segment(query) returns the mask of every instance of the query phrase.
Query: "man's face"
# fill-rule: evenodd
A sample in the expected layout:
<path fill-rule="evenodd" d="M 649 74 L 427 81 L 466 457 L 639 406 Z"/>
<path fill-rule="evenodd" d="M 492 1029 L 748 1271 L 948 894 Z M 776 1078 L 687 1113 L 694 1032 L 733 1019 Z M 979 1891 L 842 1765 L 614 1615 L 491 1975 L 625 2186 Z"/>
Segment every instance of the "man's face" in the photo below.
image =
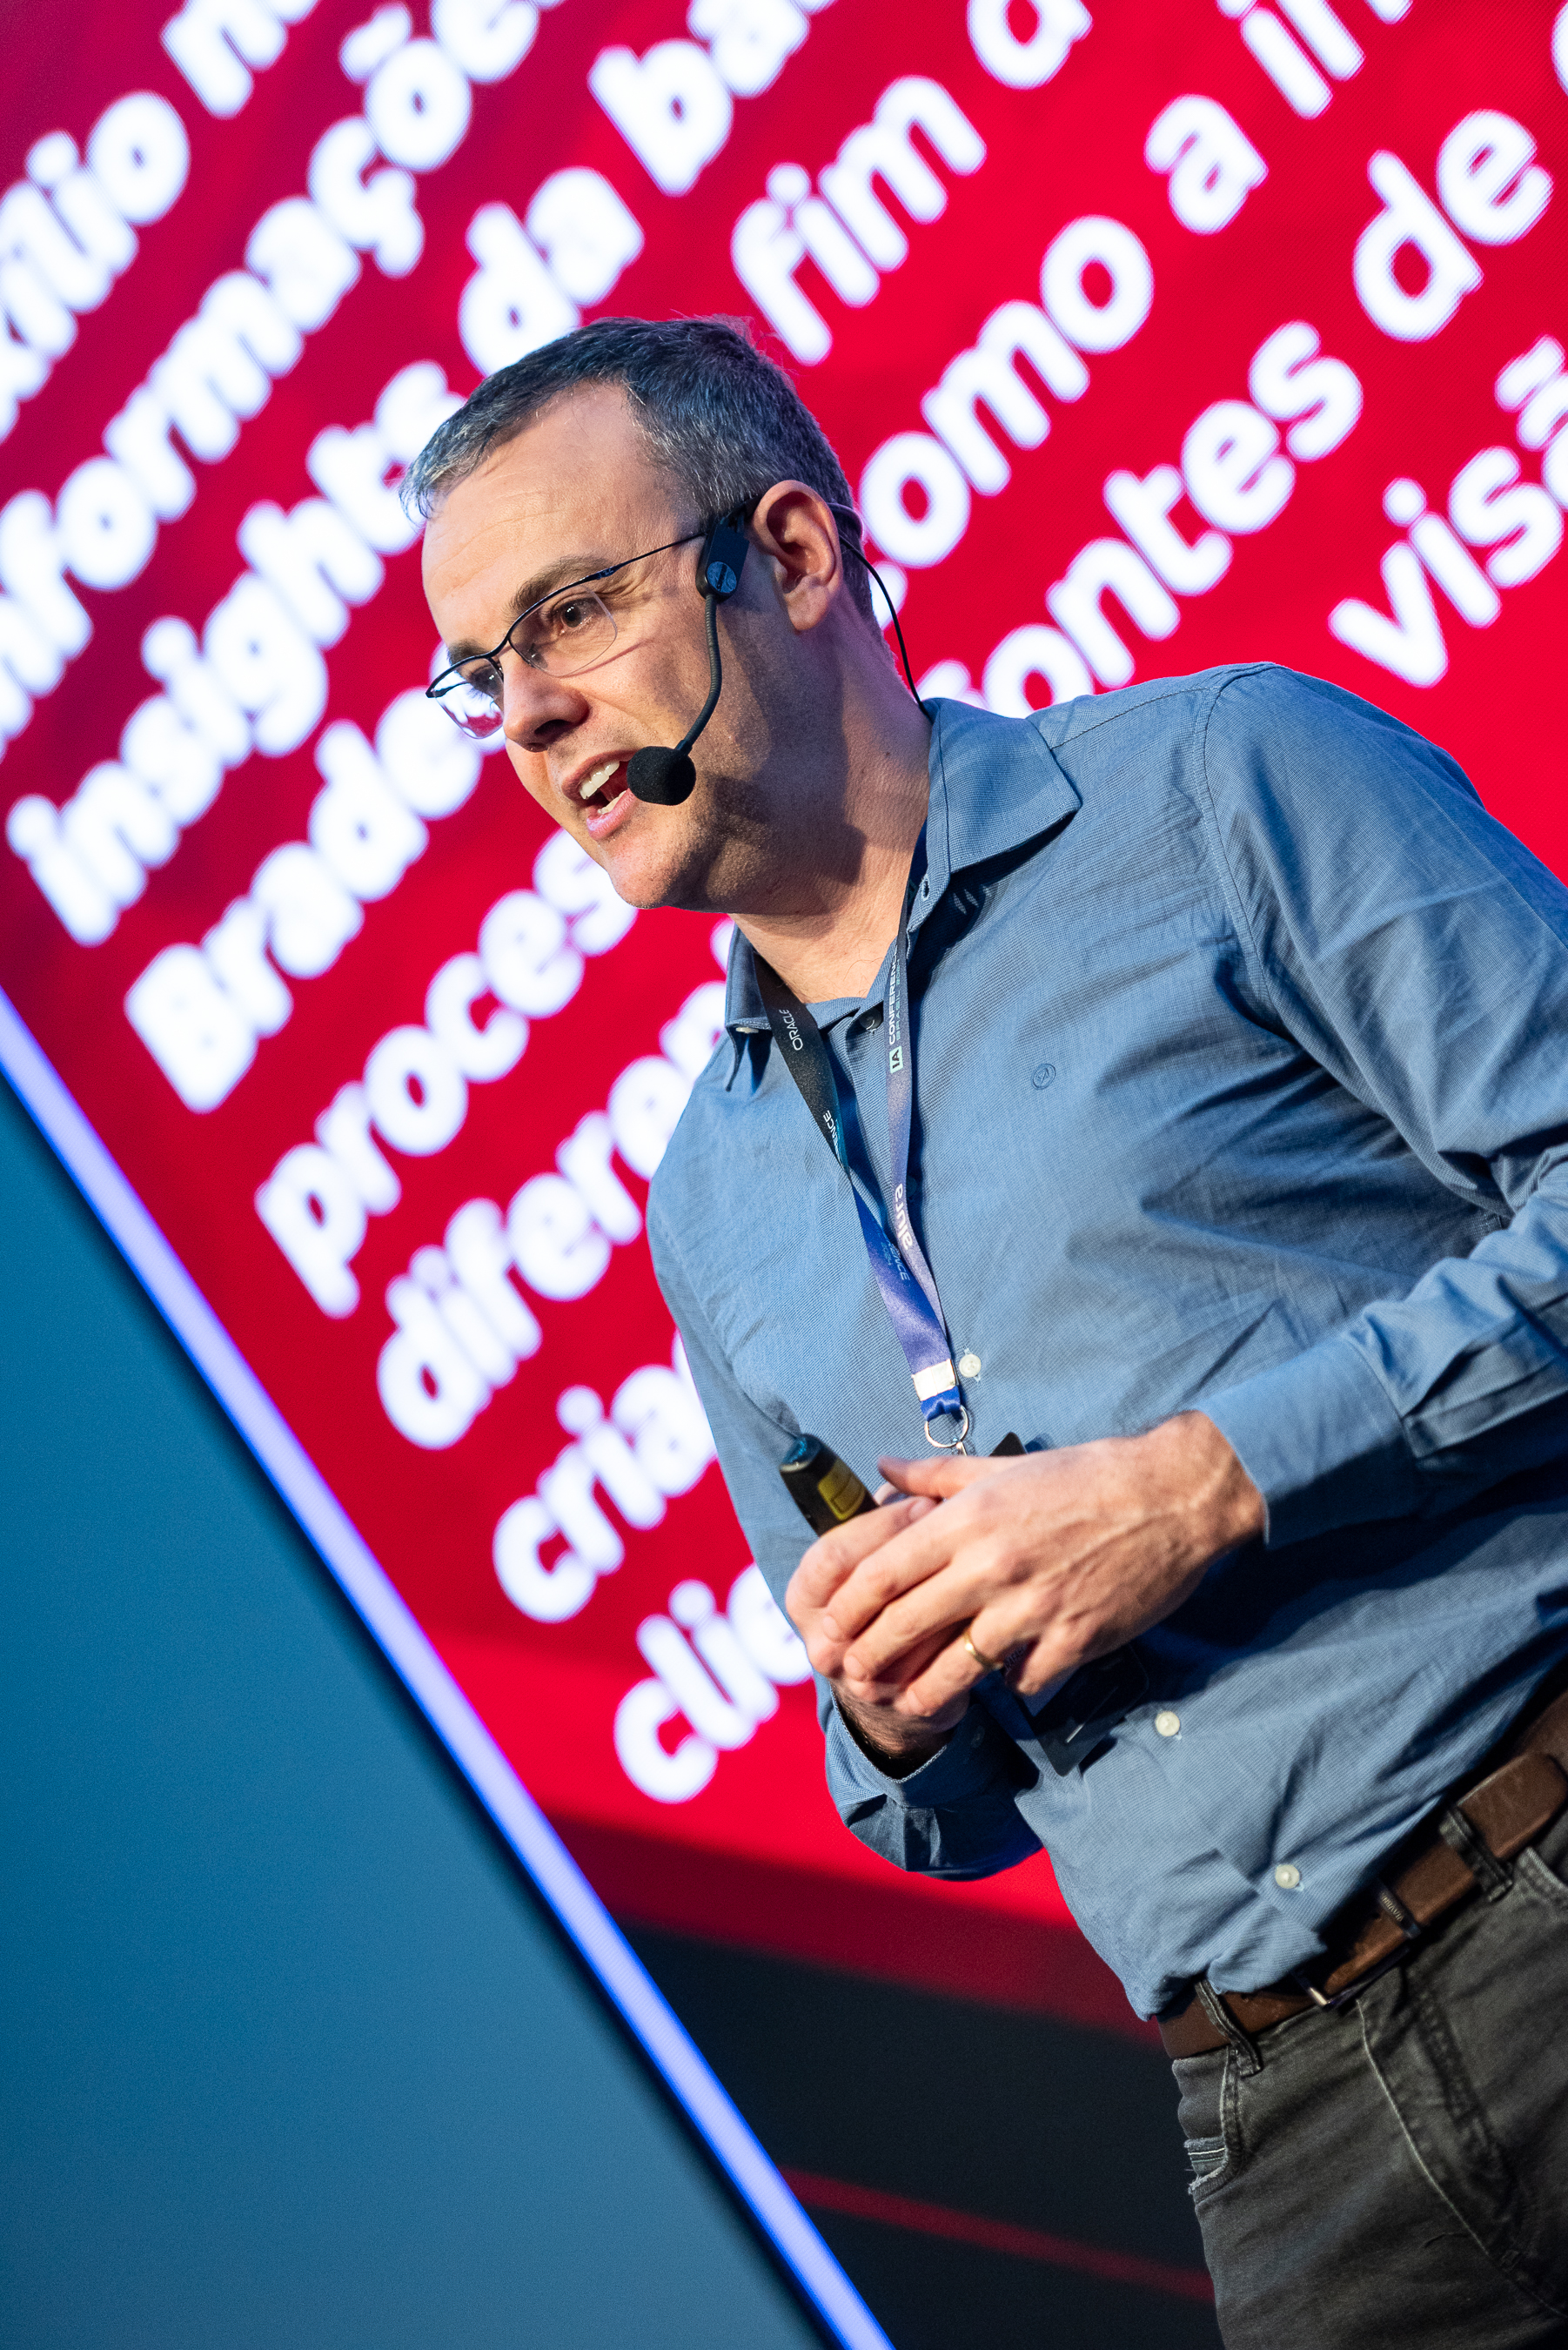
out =
<path fill-rule="evenodd" d="M 626 766 L 638 749 L 678 742 L 707 696 L 703 599 L 696 588 L 700 540 L 652 556 L 597 586 L 618 631 L 609 652 L 587 670 L 566 678 L 531 668 L 510 650 L 502 656 L 508 755 L 528 792 L 605 867 L 620 895 L 632 904 L 718 905 L 726 892 L 720 868 L 762 830 L 755 780 L 766 729 L 740 661 L 726 658 L 724 697 L 697 751 L 698 787 L 681 808 L 640 804 L 626 787 Z M 695 531 L 701 522 L 689 494 L 655 463 L 618 387 L 591 386 L 559 400 L 447 494 L 427 525 L 422 559 L 426 594 L 444 643 L 453 658 L 491 651 L 524 608 L 551 589 Z M 731 605 L 720 623 L 726 639 L 738 609 Z"/>

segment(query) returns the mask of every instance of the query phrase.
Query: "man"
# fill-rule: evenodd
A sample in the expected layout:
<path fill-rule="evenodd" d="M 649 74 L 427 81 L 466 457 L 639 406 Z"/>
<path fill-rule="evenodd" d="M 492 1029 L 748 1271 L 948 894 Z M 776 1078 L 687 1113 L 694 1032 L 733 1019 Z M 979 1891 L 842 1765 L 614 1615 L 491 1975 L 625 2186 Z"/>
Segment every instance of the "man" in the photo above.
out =
<path fill-rule="evenodd" d="M 905 693 L 875 623 L 843 473 L 785 378 L 721 322 L 600 321 L 491 377 L 417 461 L 429 599 L 455 669 L 432 690 L 482 729 L 500 723 L 522 782 L 640 908 L 670 904 L 734 916 L 725 1027 L 653 1184 L 649 1231 L 741 1518 L 819 1674 L 830 1785 L 853 1832 L 899 1866 L 962 1878 L 1047 1847 L 1074 1914 L 1173 2049 L 1205 2242 L 1231 2346 L 1546 2344 L 1568 2315 L 1568 1731 L 1552 1677 L 1568 1653 L 1568 895 L 1482 808 L 1451 760 L 1343 691 L 1259 664 L 1160 681 L 1013 720 Z M 726 680 L 683 805 L 645 805 L 626 787 L 631 758 L 682 736 L 709 690 L 698 550 L 725 515 L 742 516 L 748 556 L 719 621 Z M 776 1469 L 804 1429 L 888 1479 L 886 1503 L 809 1546 Z"/>

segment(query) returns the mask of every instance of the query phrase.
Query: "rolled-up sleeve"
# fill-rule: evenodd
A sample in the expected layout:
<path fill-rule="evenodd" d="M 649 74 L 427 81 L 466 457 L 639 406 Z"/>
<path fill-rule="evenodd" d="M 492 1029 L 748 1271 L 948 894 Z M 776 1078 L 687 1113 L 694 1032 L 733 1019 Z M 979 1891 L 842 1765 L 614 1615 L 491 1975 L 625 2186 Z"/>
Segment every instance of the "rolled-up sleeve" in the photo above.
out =
<path fill-rule="evenodd" d="M 1276 671 L 1237 675 L 1217 693 L 1197 747 L 1223 876 L 1260 989 L 1282 1028 L 1340 1083 L 1386 1119 L 1435 1179 L 1478 1211 L 1479 1243 L 1469 1255 L 1438 1261 L 1404 1295 L 1374 1304 L 1300 1355 L 1203 1402 L 1266 1498 L 1271 1545 L 1297 1542 L 1355 1522 L 1448 1512 L 1503 1478 L 1568 1451 L 1568 892 L 1482 806 L 1455 763 L 1390 718 L 1332 687 Z"/>

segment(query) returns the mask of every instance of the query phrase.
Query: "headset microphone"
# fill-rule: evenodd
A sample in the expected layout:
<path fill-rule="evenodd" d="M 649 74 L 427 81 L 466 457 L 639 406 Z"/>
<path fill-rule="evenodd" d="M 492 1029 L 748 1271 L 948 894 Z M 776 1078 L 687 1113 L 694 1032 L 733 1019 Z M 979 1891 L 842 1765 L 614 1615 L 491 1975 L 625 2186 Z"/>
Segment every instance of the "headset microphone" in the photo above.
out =
<path fill-rule="evenodd" d="M 705 601 L 710 680 L 709 694 L 693 724 L 675 747 L 649 746 L 636 753 L 628 764 L 627 781 L 631 793 L 643 802 L 671 806 L 684 803 L 695 786 L 696 771 L 689 752 L 711 717 L 721 693 L 722 679 L 717 625 L 718 606 L 736 592 L 748 550 L 741 509 L 737 509 L 716 522 L 703 545 L 698 585 Z"/>

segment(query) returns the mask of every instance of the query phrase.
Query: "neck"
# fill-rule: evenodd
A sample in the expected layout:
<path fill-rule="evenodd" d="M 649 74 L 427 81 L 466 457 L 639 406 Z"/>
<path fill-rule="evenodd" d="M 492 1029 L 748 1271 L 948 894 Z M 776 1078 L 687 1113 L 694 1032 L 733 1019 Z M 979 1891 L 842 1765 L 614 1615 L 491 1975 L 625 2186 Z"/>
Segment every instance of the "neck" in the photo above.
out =
<path fill-rule="evenodd" d="M 882 712 L 875 741 L 850 757 L 842 795 L 832 808 L 816 808 L 795 826 L 774 881 L 755 904 L 735 910 L 736 926 L 802 1002 L 819 1002 L 865 994 L 874 981 L 898 925 L 911 858 L 929 806 L 929 721 L 900 689 L 898 702 Z"/>

